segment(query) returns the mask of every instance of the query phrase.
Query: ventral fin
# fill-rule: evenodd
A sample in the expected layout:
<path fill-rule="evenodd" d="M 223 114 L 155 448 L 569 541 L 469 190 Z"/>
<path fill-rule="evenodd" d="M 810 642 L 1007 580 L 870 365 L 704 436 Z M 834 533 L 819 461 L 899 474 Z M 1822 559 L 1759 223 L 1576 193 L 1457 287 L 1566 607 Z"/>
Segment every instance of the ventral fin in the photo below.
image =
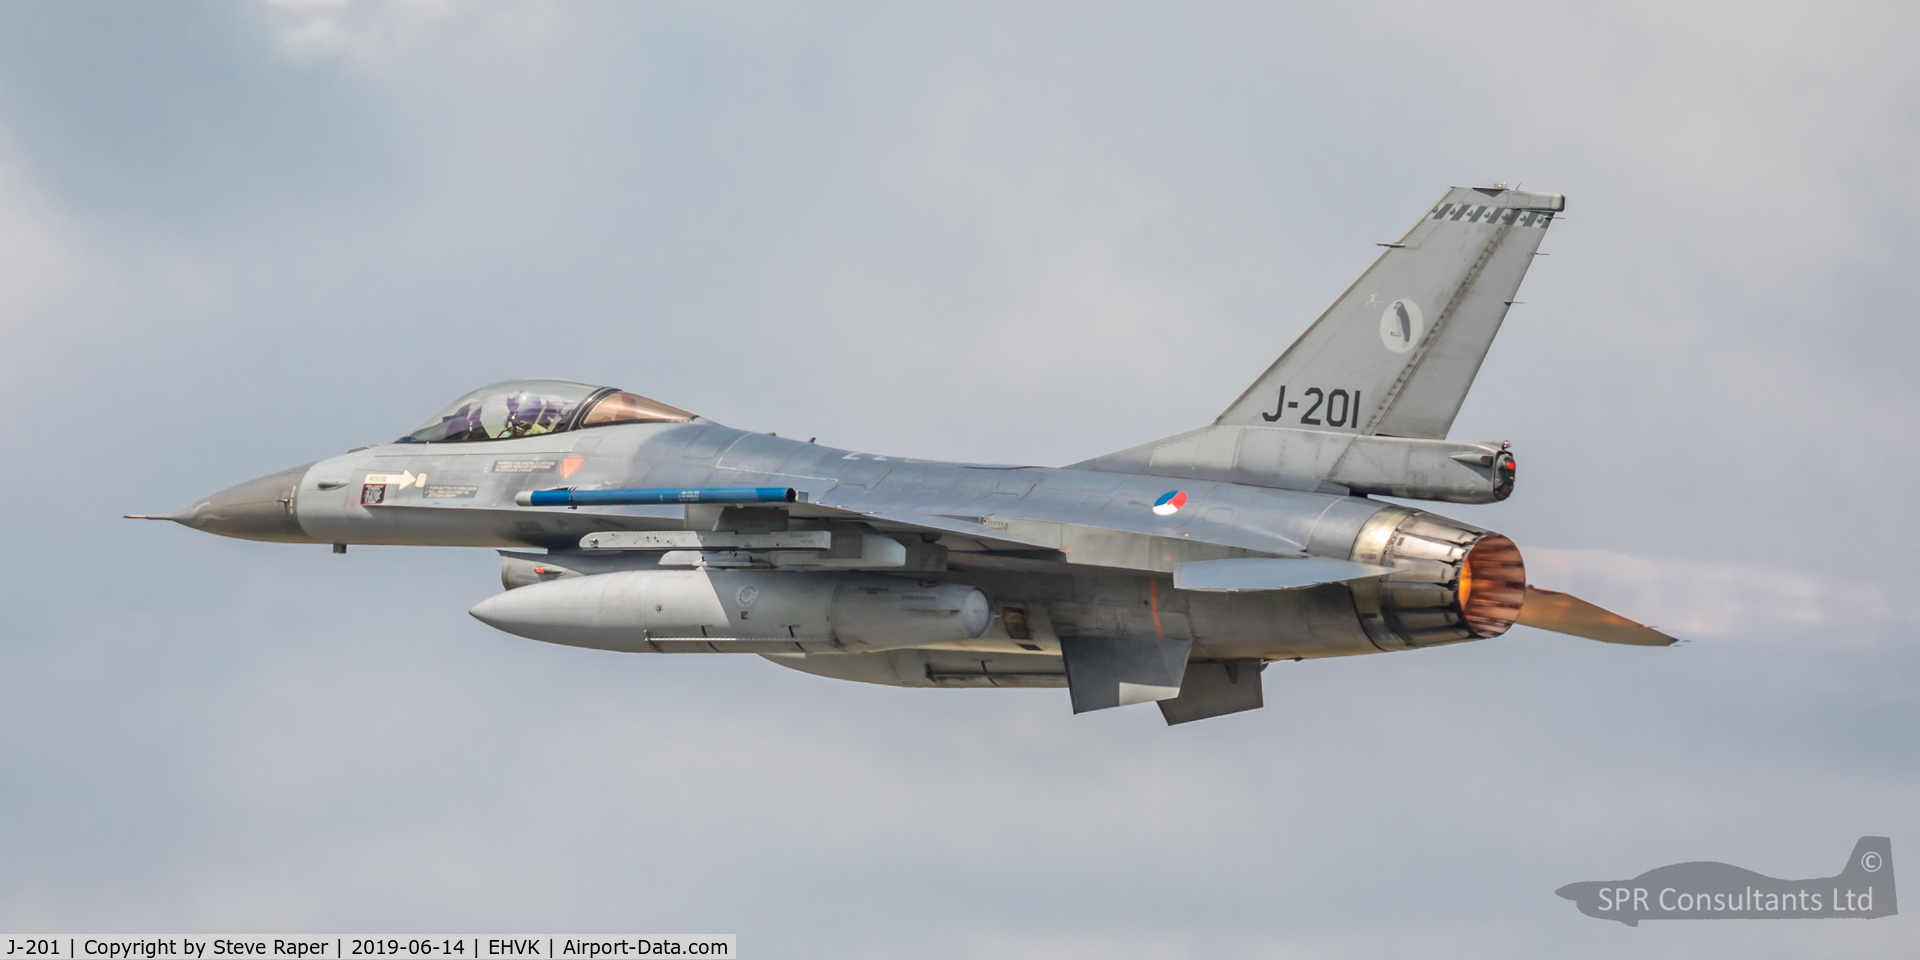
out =
<path fill-rule="evenodd" d="M 1132 704 L 1167 700 L 1179 695 L 1192 641 L 1161 638 L 1063 637 L 1060 641 L 1074 714 Z"/>

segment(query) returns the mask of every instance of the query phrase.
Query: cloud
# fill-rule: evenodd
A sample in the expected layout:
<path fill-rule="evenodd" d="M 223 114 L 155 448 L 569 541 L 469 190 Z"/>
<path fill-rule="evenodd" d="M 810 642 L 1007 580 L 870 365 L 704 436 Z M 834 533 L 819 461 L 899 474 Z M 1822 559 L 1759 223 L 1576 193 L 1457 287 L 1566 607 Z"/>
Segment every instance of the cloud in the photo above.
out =
<path fill-rule="evenodd" d="M 0 331 L 13 340 L 12 358 L 23 359 L 38 342 L 37 329 L 48 325 L 57 308 L 68 302 L 86 287 L 102 279 L 73 233 L 62 220 L 60 211 L 33 188 L 27 169 L 4 138 L 0 136 L 0 265 Z"/>
<path fill-rule="evenodd" d="M 267 19 L 274 27 L 280 50 L 299 63 L 342 61 L 361 69 L 380 72 L 424 53 L 463 49 L 470 55 L 501 52 L 516 45 L 534 43 L 543 35 L 542 25 L 554 22 L 552 10 L 511 4 L 462 3 L 454 0 L 265 0 Z"/>
<path fill-rule="evenodd" d="M 1572 593 L 1685 639 L 1712 639 L 1726 642 L 1815 643 L 1822 647 L 1911 642 L 1920 628 L 1920 611 L 1903 585 L 1889 580 L 1881 571 L 1865 571 L 1854 580 L 1824 578 L 1787 566 L 1718 564 L 1684 560 L 1638 557 L 1602 550 L 1560 550 L 1533 548 L 1525 551 L 1529 578 L 1537 586 Z"/>
<path fill-rule="evenodd" d="M 0 69 L 10 139 L 0 170 L 0 313 L 15 411 L 0 422 L 15 468 L 0 474 L 8 552 L 0 561 L 1 911 L 25 924 L 103 929 L 619 928 L 739 930 L 748 950 L 786 955 L 1683 955 L 1904 954 L 1897 924 L 1601 930 L 1550 894 L 1560 884 L 1701 857 L 1814 877 L 1861 835 L 1920 830 L 1913 724 L 1920 671 L 1899 578 L 1912 521 L 1913 296 L 1901 271 L 1915 256 L 1910 9 L 1703 5 L 1020 5 L 382 4 L 349 0 L 93 14 L 74 5 L 0 5 Z M 1427 506 L 1515 536 L 1539 585 L 1569 591 L 1693 640 L 1672 651 L 1614 647 L 1529 631 L 1436 650 L 1272 666 L 1265 710 L 1167 729 L 1150 707 L 1073 717 L 1058 691 L 901 691 L 806 677 L 754 659 L 624 656 L 550 647 L 486 631 L 462 611 L 498 587 L 487 551 L 302 547 L 225 541 L 116 514 L 170 509 L 233 482 L 395 435 L 459 392 L 509 376 L 558 375 L 622 384 L 739 426 L 918 456 L 1058 464 L 1185 429 L 1217 415 L 1446 185 L 1499 179 L 1572 196 L 1462 415 L 1458 436 L 1514 439 L 1528 467 L 1516 498 L 1490 507 Z"/>

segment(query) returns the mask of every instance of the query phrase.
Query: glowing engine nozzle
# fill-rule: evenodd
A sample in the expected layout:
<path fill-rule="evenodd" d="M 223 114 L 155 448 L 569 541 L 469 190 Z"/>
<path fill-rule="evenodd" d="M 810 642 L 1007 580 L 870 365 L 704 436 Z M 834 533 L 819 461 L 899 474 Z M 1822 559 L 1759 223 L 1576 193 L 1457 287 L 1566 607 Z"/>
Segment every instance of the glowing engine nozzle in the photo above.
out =
<path fill-rule="evenodd" d="M 1526 571 L 1518 548 L 1505 536 L 1425 512 L 1401 507 L 1390 507 L 1377 513 L 1362 527 L 1351 556 L 1353 561 L 1391 568 L 1394 572 L 1374 581 L 1354 581 L 1355 605 L 1370 639 L 1382 649 L 1401 649 L 1498 636 L 1517 622 L 1526 594 Z"/>

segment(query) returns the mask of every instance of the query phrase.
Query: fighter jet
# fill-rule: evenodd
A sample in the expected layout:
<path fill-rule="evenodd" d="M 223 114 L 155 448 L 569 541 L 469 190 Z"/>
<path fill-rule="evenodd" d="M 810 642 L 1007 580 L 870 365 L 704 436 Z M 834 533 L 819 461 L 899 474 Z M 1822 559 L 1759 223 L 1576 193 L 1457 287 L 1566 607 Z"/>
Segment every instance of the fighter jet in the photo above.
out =
<path fill-rule="evenodd" d="M 533 640 L 626 653 L 747 653 L 818 676 L 898 686 L 1066 688 L 1074 713 L 1156 701 L 1170 724 L 1262 707 L 1262 670 L 1275 661 L 1405 651 L 1499 636 L 1517 623 L 1612 643 L 1667 646 L 1673 638 L 1565 594 L 1529 587 L 1521 551 L 1500 533 L 1379 498 L 1476 504 L 1505 500 L 1515 488 L 1516 463 L 1507 443 L 1447 440 L 1451 425 L 1565 196 L 1498 187 L 1450 189 L 1210 425 L 1063 467 L 941 462 L 844 449 L 735 428 L 622 389 L 564 380 L 515 380 L 464 395 L 402 437 L 233 486 L 164 518 L 220 536 L 291 543 L 440 545 L 499 549 L 505 590 L 470 610 L 482 623 Z"/>

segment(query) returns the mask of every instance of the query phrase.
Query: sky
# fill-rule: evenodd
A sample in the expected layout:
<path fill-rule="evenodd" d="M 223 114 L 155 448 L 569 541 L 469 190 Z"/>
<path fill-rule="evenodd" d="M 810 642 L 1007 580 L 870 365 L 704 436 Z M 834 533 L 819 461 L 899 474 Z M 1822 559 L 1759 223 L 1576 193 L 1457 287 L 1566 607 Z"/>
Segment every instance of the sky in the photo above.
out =
<path fill-rule="evenodd" d="M 0 538 L 0 924 L 24 932 L 736 933 L 745 957 L 1479 957 L 1905 956 L 1914 920 L 1614 924 L 1582 916 L 1554 888 L 1714 859 L 1783 878 L 1833 875 L 1859 835 L 1892 836 L 1896 863 L 1920 836 L 1920 614 L 1911 601 L 1920 297 L 1908 280 L 1920 250 L 1920 74 L 1910 53 L 1920 9 L 1901 3 L 556 3 L 234 0 L 213 3 L 0 3 L 0 370 L 8 392 Z M 1512 441 L 1522 469 L 1512 500 L 1436 511 L 1512 535 L 1537 586 L 1571 591 L 1686 638 L 1676 649 L 1618 648 L 1530 630 L 1443 649 L 1273 666 L 1263 710 L 1168 729 L 1148 707 L 1071 717 L 1063 691 L 906 691 L 808 677 L 754 657 L 632 656 L 554 647 L 493 632 L 463 612 L 500 588 L 490 550 L 266 545 L 121 519 L 399 434 L 461 392 L 508 377 L 554 376 L 620 385 L 734 426 L 895 455 L 1058 466 L 1208 423 L 1449 186 L 1497 182 L 1568 196 L 1451 436 Z"/>

